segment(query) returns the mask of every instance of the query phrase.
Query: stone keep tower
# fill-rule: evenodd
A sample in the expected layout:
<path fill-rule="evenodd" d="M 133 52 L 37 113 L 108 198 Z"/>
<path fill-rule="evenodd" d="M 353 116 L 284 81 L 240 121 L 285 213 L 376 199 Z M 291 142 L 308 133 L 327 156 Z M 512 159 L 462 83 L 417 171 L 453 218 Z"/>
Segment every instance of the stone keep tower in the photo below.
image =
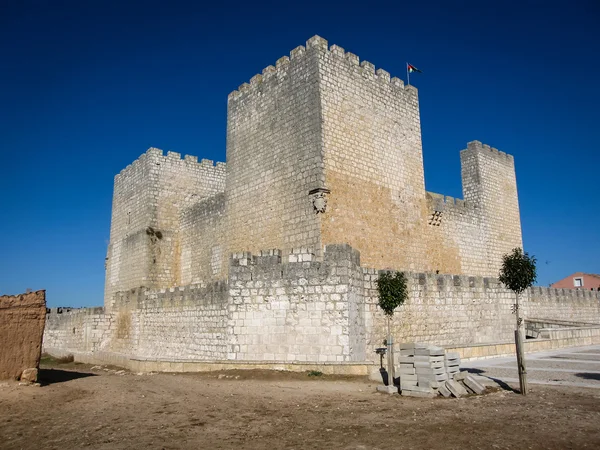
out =
<path fill-rule="evenodd" d="M 462 164 L 465 201 L 425 192 L 418 94 L 416 89 L 380 69 L 335 45 L 329 47 L 327 41 L 315 35 L 304 47 L 296 47 L 288 57 L 279 58 L 275 67 L 269 66 L 229 96 L 228 110 L 226 203 L 228 226 L 229 252 L 275 248 L 312 247 L 318 253 L 326 244 L 347 243 L 360 251 L 362 264 L 371 267 L 496 276 L 502 253 L 522 244 L 513 158 L 474 141 L 462 155 Z"/>
<path fill-rule="evenodd" d="M 337 46 L 328 47 L 327 41 L 315 36 L 307 44 L 292 51 L 290 58 L 283 57 L 229 96 L 227 147 L 227 208 L 229 224 L 229 251 L 275 248 L 311 247 L 317 250 L 330 243 L 348 243 L 361 251 L 365 263 L 380 266 L 391 265 L 416 266 L 423 253 L 421 213 L 425 194 L 417 91 L 381 69 L 375 71 L 373 65 Z M 326 200 L 327 206 L 317 206 Z"/>

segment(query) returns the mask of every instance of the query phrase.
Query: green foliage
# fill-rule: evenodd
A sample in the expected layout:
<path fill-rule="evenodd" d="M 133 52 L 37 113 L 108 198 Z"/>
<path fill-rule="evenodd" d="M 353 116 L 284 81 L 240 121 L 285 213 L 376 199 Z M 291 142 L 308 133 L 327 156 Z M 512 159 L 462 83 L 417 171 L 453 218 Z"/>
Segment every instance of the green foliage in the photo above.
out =
<path fill-rule="evenodd" d="M 308 372 L 308 376 L 311 377 L 319 377 L 323 375 L 323 373 L 319 371 L 313 370 L 312 370 Z"/>
<path fill-rule="evenodd" d="M 394 313 L 394 310 L 405 302 L 408 296 L 407 282 L 405 274 L 402 272 L 397 272 L 393 274 L 389 272 L 380 272 L 377 283 L 379 294 L 379 305 L 386 315 L 391 317 Z"/>
<path fill-rule="evenodd" d="M 517 294 L 519 294 L 534 284 L 537 278 L 536 265 L 536 258 L 523 251 L 521 248 L 515 248 L 511 253 L 503 256 L 503 261 L 499 276 L 499 281 L 501 282 L 511 290 Z"/>

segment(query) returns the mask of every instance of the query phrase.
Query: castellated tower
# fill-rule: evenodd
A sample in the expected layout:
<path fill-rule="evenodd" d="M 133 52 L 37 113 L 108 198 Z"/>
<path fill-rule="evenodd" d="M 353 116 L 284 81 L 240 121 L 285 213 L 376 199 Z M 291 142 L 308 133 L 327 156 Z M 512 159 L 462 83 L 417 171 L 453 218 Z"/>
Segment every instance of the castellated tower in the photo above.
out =
<path fill-rule="evenodd" d="M 318 254 L 328 244 L 347 243 L 361 252 L 361 263 L 369 267 L 496 276 L 502 254 L 522 244 L 513 159 L 479 144 L 482 150 L 470 159 L 474 142 L 462 157 L 465 201 L 425 191 L 418 90 L 366 61 L 336 45 L 329 47 L 327 41 L 316 36 L 264 71 L 229 95 L 228 110 L 226 207 L 228 224 L 227 235 L 230 252 L 271 248 L 310 247 Z"/>
<path fill-rule="evenodd" d="M 481 237 L 483 241 L 487 243 L 487 269 L 486 273 L 497 274 L 501 265 L 502 256 L 516 247 L 522 247 L 522 238 L 514 160 L 513 156 L 497 150 L 478 141 L 469 142 L 467 149 L 460 152 L 462 172 L 463 194 L 465 200 L 479 207 Z"/>
<path fill-rule="evenodd" d="M 109 307 L 114 293 L 142 286 L 156 288 L 169 287 L 181 284 L 181 275 L 186 272 L 182 266 L 182 253 L 186 253 L 185 230 L 182 225 L 183 211 L 188 211 L 191 207 L 224 192 L 225 182 L 225 164 L 217 163 L 216 168 L 211 160 L 202 160 L 200 164 L 195 156 L 186 156 L 182 159 L 180 153 L 170 152 L 164 157 L 162 150 L 150 148 L 147 152 L 115 177 L 110 238 L 106 261 L 105 306 Z"/>
<path fill-rule="evenodd" d="M 227 206 L 229 251 L 275 248 L 312 247 L 317 253 L 329 243 L 347 243 L 360 250 L 365 263 L 379 267 L 390 266 L 417 268 L 424 255 L 422 212 L 425 196 L 417 91 L 383 70 L 375 70 L 373 65 L 335 45 L 330 48 L 325 40 L 316 36 L 308 41 L 306 47 L 298 47 L 291 52 L 290 58 L 283 57 L 229 96 L 227 146 Z M 321 210 L 314 203 L 324 200 L 329 203 Z"/>

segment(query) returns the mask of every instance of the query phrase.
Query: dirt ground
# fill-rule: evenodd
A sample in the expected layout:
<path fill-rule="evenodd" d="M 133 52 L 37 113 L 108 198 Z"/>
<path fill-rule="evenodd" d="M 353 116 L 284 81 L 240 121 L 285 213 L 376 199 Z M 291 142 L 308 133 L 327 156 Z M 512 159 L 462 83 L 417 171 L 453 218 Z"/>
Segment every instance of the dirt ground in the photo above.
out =
<path fill-rule="evenodd" d="M 539 449 L 600 448 L 600 390 L 533 386 L 529 396 L 523 397 L 509 390 L 501 390 L 482 396 L 472 396 L 460 399 L 417 399 L 375 393 L 376 383 L 365 380 L 260 371 L 234 371 L 205 374 L 136 374 L 112 368 L 74 364 L 59 364 L 47 361 L 42 372 L 42 386 L 25 386 L 10 382 L 0 383 L 0 449 L 78 449 L 82 448 L 115 449 L 145 448 L 152 449 L 204 448 L 209 449 L 249 448 L 290 449 L 433 449 L 476 449 Z"/>

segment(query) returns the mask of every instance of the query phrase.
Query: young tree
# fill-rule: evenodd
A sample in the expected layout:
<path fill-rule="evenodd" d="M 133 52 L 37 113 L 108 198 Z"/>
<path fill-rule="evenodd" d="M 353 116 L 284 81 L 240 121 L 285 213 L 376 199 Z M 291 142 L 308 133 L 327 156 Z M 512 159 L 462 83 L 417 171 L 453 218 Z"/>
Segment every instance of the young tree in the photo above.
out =
<path fill-rule="evenodd" d="M 391 335 L 391 322 L 395 309 L 406 301 L 408 294 L 406 275 L 402 272 L 397 272 L 394 274 L 382 270 L 379 274 L 377 282 L 379 297 L 379 306 L 383 311 L 387 318 L 388 334 L 387 340 L 388 354 L 388 384 L 393 386 L 395 374 L 394 366 L 393 343 L 393 339 Z"/>
<path fill-rule="evenodd" d="M 516 302 L 513 307 L 513 311 L 516 315 L 517 325 L 515 332 L 515 339 L 520 388 L 522 395 L 527 395 L 527 375 L 523 350 L 523 337 L 521 331 L 522 318 L 520 316 L 519 301 L 519 297 L 522 292 L 533 285 L 537 278 L 536 267 L 536 258 L 523 251 L 521 248 L 515 248 L 511 253 L 503 256 L 503 261 L 498 280 L 515 293 L 516 298 Z"/>

